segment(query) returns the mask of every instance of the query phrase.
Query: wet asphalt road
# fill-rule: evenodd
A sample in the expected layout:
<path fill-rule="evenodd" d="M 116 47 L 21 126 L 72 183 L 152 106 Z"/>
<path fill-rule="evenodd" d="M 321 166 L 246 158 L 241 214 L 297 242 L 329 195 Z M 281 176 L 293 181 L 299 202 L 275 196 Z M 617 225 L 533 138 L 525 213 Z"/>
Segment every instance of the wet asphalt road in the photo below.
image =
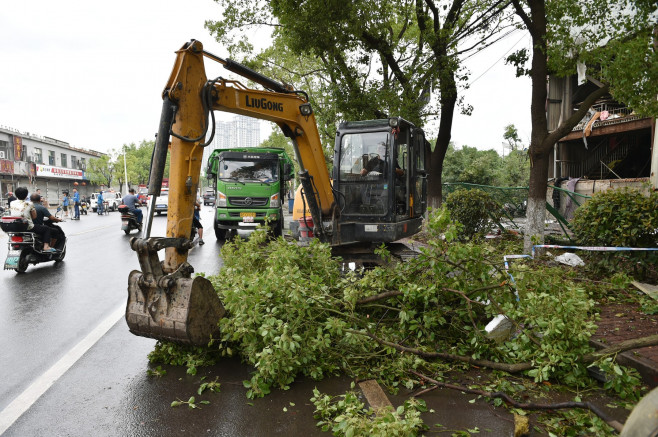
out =
<path fill-rule="evenodd" d="M 61 264 L 48 263 L 30 266 L 25 274 L 18 275 L 12 271 L 0 271 L 0 372 L 0 425 L 7 407 L 46 373 L 90 332 L 111 318 L 108 331 L 40 396 L 24 411 L 2 436 L 264 436 L 275 435 L 298 436 L 329 435 L 317 429 L 310 400 L 314 386 L 326 393 L 335 395 L 348 391 L 351 380 L 342 376 L 321 381 L 297 380 L 288 391 L 275 390 L 264 399 L 248 400 L 242 382 L 249 377 L 250 368 L 234 359 L 227 359 L 209 368 L 200 368 L 196 376 L 187 375 L 184 368 L 165 366 L 167 374 L 160 378 L 147 376 L 148 356 L 156 341 L 131 335 L 121 313 L 126 308 L 128 272 L 139 267 L 136 256 L 128 246 L 129 237 L 120 230 L 119 214 L 115 212 L 107 216 L 88 215 L 77 221 L 68 221 L 62 224 L 68 237 L 67 256 Z M 436 409 L 436 413 L 424 413 L 423 418 L 428 425 L 440 423 L 452 429 L 464 430 L 478 425 L 483 435 L 511 435 L 513 428 L 509 413 L 483 402 L 469 403 L 474 397 L 447 390 L 436 390 L 425 397 L 429 407 Z M 220 249 L 211 228 L 212 208 L 203 207 L 202 222 L 206 227 L 205 245 L 192 249 L 189 260 L 198 272 L 215 273 L 221 268 Z M 173 400 L 187 400 L 191 396 L 211 402 L 197 410 L 169 406 Z M 209 381 L 219 378 L 221 393 L 196 394 L 204 375 Z M 155 216 L 152 236 L 164 235 L 166 218 Z M 0 261 L 6 256 L 6 236 L 0 233 Z M 395 406 L 403 404 L 406 396 L 388 396 Z"/>

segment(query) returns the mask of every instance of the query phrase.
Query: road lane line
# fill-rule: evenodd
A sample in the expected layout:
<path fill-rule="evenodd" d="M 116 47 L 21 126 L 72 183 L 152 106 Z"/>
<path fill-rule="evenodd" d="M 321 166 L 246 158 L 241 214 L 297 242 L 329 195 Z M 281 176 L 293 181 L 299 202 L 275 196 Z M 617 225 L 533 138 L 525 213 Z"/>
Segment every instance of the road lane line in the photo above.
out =
<path fill-rule="evenodd" d="M 125 305 L 122 305 L 116 309 L 82 340 L 65 354 L 60 360 L 38 378 L 24 391 L 11 402 L 0 414 L 0 436 L 24 413 L 63 375 L 113 326 L 114 326 L 125 313 Z"/>

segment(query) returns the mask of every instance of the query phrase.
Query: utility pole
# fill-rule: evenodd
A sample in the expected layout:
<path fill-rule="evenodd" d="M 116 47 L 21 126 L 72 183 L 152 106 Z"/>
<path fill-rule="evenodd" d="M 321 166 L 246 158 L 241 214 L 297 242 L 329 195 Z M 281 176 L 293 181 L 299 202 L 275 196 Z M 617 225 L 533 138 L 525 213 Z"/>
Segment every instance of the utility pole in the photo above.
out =
<path fill-rule="evenodd" d="M 126 149 L 125 144 L 123 148 L 124 154 L 123 153 L 124 160 L 124 164 L 125 186 L 125 190 L 123 193 L 124 196 L 128 194 L 128 177 L 127 173 L 126 156 Z"/>

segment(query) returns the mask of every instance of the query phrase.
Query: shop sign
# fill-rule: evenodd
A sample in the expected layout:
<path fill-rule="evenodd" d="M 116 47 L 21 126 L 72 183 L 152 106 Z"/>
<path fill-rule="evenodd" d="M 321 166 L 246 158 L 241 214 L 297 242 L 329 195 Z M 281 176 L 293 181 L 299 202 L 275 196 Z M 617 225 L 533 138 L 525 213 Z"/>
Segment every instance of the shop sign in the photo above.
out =
<path fill-rule="evenodd" d="M 36 177 L 48 177 L 57 178 L 72 179 L 76 179 L 80 180 L 85 179 L 83 170 L 72 169 L 38 164 L 36 166 Z"/>
<path fill-rule="evenodd" d="M 14 174 L 14 161 L 6 160 L 0 160 L 0 173 L 7 174 Z"/>
<path fill-rule="evenodd" d="M 13 136 L 14 156 L 16 161 L 17 160 L 21 160 L 23 151 L 22 137 L 17 136 Z"/>

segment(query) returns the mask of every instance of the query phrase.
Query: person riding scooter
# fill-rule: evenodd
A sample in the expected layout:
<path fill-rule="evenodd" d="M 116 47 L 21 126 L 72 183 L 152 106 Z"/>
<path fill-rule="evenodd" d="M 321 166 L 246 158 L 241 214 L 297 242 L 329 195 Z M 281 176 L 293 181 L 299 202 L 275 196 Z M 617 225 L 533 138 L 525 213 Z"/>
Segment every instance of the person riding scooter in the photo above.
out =
<path fill-rule="evenodd" d="M 50 246 L 52 230 L 49 226 L 34 224 L 33 220 L 37 215 L 34 205 L 26 201 L 28 191 L 26 187 L 18 187 L 15 192 L 17 199 L 10 204 L 10 212 L 11 216 L 24 218 L 28 225 L 28 230 L 37 234 L 43 242 L 43 252 L 54 252 L 57 250 Z"/>
<path fill-rule="evenodd" d="M 139 208 L 141 203 L 135 193 L 134 187 L 129 189 L 129 194 L 123 197 L 122 202 L 124 205 L 128 206 L 129 210 L 137 217 L 138 224 L 141 226 L 143 219 L 143 213 Z"/>
<path fill-rule="evenodd" d="M 42 203 L 42 195 L 35 193 L 30 196 L 36 212 L 36 217 L 34 217 L 33 222 L 36 225 L 41 225 L 51 227 L 51 242 L 55 246 L 54 240 L 59 241 L 63 240 L 65 237 L 64 231 L 58 226 L 54 224 L 63 220 L 54 216 L 50 212 Z"/>

